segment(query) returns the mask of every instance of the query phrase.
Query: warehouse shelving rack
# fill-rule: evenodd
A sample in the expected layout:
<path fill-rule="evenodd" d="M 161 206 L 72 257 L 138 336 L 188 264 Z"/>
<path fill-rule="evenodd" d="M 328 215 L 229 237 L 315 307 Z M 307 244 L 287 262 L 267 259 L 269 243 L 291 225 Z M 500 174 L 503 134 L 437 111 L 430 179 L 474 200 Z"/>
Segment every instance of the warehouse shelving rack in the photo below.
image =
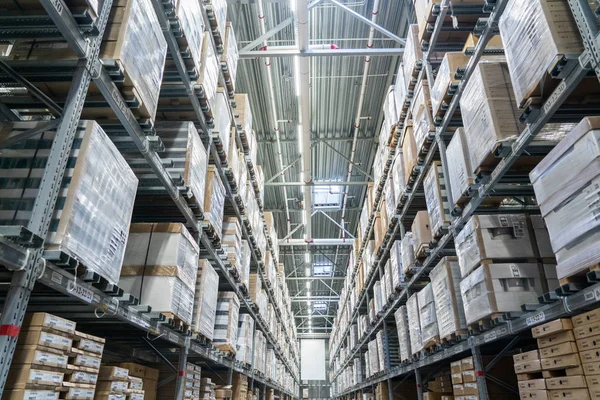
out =
<path fill-rule="evenodd" d="M 587 0 L 568 0 L 583 39 L 585 51 L 576 59 L 567 60 L 567 67 L 553 77 L 561 80 L 556 89 L 541 106 L 526 110 L 523 116 L 526 128 L 516 140 L 505 147 L 503 152 L 497 155 L 501 160 L 489 176 L 485 176 L 473 190 L 472 196 L 463 209 L 454 210 L 454 219 L 451 227 L 435 244 L 415 274 L 400 293 L 396 293 L 386 305 L 382 314 L 341 363 L 332 380 L 338 379 L 341 373 L 356 357 L 361 355 L 366 343 L 382 328 L 384 332 L 384 341 L 388 342 L 387 325 L 394 325 L 393 312 L 408 299 L 411 294 L 419 290 L 419 285 L 429 272 L 443 256 L 453 254 L 453 239 L 470 217 L 477 211 L 483 200 L 501 186 L 503 178 L 521 154 L 527 150 L 536 134 L 551 120 L 580 81 L 592 71 L 600 78 L 600 34 L 594 13 Z M 389 345 L 385 350 L 388 363 L 384 371 L 334 395 L 342 399 L 364 389 L 372 390 L 377 383 L 387 381 L 390 399 L 394 393 L 391 379 L 401 377 L 403 381 L 413 374 L 416 381 L 419 400 L 423 394 L 421 369 L 444 361 L 448 363 L 459 356 L 470 353 L 474 356 L 475 370 L 484 372 L 477 375 L 477 382 L 480 389 L 479 399 L 487 399 L 486 378 L 497 382 L 493 376 L 487 374 L 481 359 L 481 347 L 490 344 L 504 344 L 493 363 L 520 340 L 518 334 L 546 321 L 581 311 L 598 304 L 600 300 L 600 284 L 595 284 L 568 296 L 547 296 L 545 305 L 529 306 L 530 310 L 520 315 L 509 316 L 489 330 L 421 357 L 412 363 L 395 366 L 389 365 L 390 353 Z M 435 137 L 419 168 L 413 184 L 406 189 L 396 209 L 396 216 L 391 222 L 382 245 L 378 251 L 374 266 L 365 280 L 365 285 L 344 331 L 335 331 L 337 347 L 331 356 L 332 364 L 349 334 L 350 326 L 355 323 L 362 304 L 366 305 L 376 279 L 381 279 L 382 270 L 394 240 L 405 236 L 405 227 L 411 224 L 416 210 L 415 201 L 422 192 L 422 185 L 425 174 L 435 158 L 441 160 L 445 175 L 448 176 L 445 134 L 453 122 L 454 115 L 465 87 L 482 55 L 498 50 L 484 49 L 492 35 L 498 33 L 498 22 L 507 4 L 507 0 L 488 1 L 485 10 L 490 12 L 489 17 L 480 21 L 476 28 L 481 35 L 469 63 L 462 73 L 461 81 L 442 120 L 437 123 Z M 433 51 L 448 51 L 437 41 L 450 6 L 450 0 L 442 0 L 433 11 L 436 18 L 431 38 L 425 47 L 419 79 L 424 75 L 433 83 L 433 73 L 429 57 Z M 352 283 L 358 269 L 358 261 L 352 270 Z M 341 308 L 350 306 L 349 293 Z M 460 8 L 455 6 L 454 13 L 460 12 Z M 376 202 L 373 213 L 380 204 Z M 361 255 L 364 247 L 364 241 L 360 251 Z"/>
<path fill-rule="evenodd" d="M 43 251 L 43 240 L 46 236 L 71 147 L 83 107 L 90 82 L 94 82 L 132 140 L 177 206 L 189 229 L 197 235 L 203 254 L 209 258 L 221 277 L 221 285 L 237 294 L 241 304 L 241 311 L 249 313 L 255 321 L 255 328 L 263 331 L 267 340 L 296 382 L 300 383 L 295 372 L 298 367 L 297 355 L 292 351 L 295 369 L 284 356 L 263 318 L 258 315 L 252 302 L 242 290 L 239 280 L 232 275 L 232 268 L 224 259 L 223 253 L 203 231 L 201 219 L 193 213 L 164 167 L 157 153 L 161 142 L 151 134 L 151 125 L 137 121 L 112 79 L 111 72 L 97 57 L 113 0 L 105 0 L 94 25 L 88 15 L 73 15 L 62 0 L 40 0 L 48 16 L 27 16 L 0 19 L 0 38 L 7 39 L 25 37 L 63 37 L 80 59 L 75 66 L 70 90 L 63 107 L 58 106 L 0 59 L 0 69 L 28 88 L 31 94 L 60 116 L 60 119 L 48 121 L 42 130 L 53 129 L 57 130 L 28 226 L 0 226 L 0 258 L 12 282 L 4 300 L 0 324 L 0 395 L 3 391 L 23 317 L 33 294 L 42 291 L 45 297 L 48 288 L 53 289 L 51 299 L 61 293 L 60 304 L 69 304 L 69 311 L 83 309 L 72 315 L 83 318 L 91 313 L 94 326 L 110 330 L 116 322 L 125 322 L 134 337 L 146 333 L 145 343 L 152 336 L 150 347 L 158 352 L 161 359 L 168 361 L 164 355 L 174 346 L 179 347 L 179 371 L 184 367 L 187 359 L 198 359 L 229 370 L 228 384 L 234 370 L 251 377 L 250 388 L 257 384 L 263 384 L 262 399 L 268 387 L 294 399 L 298 395 L 255 373 L 254 365 L 243 365 L 204 343 L 197 341 L 186 332 L 177 331 L 168 325 L 163 316 L 150 312 L 149 307 L 137 304 L 136 299 L 114 286 L 103 283 L 93 274 L 82 279 L 74 276 L 69 270 L 77 269 L 79 263 L 63 254 Z M 187 72 L 163 5 L 159 0 L 152 0 L 153 4 L 182 82 L 196 114 L 202 137 L 208 146 L 221 177 L 225 177 L 225 170 L 209 134 L 209 127 Z M 244 227 L 244 238 L 253 243 L 255 263 L 265 283 L 264 267 L 251 238 L 252 234 Z M 2 105 L 0 116 L 8 120 L 19 120 L 8 107 Z M 183 379 L 178 375 L 176 399 L 183 398 Z M 224 179 L 229 201 L 236 205 L 228 180 Z M 25 132 L 17 140 L 22 140 L 43 130 Z M 283 324 L 282 311 L 274 304 L 279 322 Z M 207 13 L 203 6 L 203 16 L 206 26 L 210 26 Z M 235 214 L 242 222 L 243 214 L 235 207 Z M 274 299 L 272 288 L 268 287 L 270 301 Z M 290 340 L 290 333 L 285 329 L 286 339 Z M 225 82 L 221 71 L 220 82 Z M 40 305 L 31 301 L 34 308 Z M 230 118 L 234 115 L 230 106 Z"/>

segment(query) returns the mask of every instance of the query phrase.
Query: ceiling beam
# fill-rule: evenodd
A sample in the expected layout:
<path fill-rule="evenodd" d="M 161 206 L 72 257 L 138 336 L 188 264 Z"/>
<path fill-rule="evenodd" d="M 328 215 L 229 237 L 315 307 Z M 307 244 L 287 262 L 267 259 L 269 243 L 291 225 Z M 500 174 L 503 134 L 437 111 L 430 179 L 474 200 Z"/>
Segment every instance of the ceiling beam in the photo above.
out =
<path fill-rule="evenodd" d="M 354 138 L 348 137 L 350 138 L 340 137 L 333 138 L 326 138 L 314 139 L 312 143 L 327 142 L 352 142 Z M 276 143 L 276 139 L 265 139 L 261 140 L 257 140 L 259 144 L 266 143 Z M 360 137 L 356 140 L 367 140 L 376 142 L 379 140 L 375 137 Z M 280 139 L 280 143 L 297 143 L 297 139 Z"/>
<path fill-rule="evenodd" d="M 392 56 L 404 54 L 404 48 L 368 48 L 346 49 L 327 49 L 323 50 L 317 49 L 314 50 L 310 49 L 305 50 L 285 49 L 278 50 L 277 47 L 271 47 L 263 51 L 247 51 L 239 53 L 239 59 L 252 59 L 270 57 L 293 57 L 297 56 L 302 57 L 306 57 L 357 56 L 363 57 L 368 56 L 374 57 L 377 56 Z"/>
<path fill-rule="evenodd" d="M 282 207 L 280 208 L 268 208 L 264 210 L 265 212 L 278 213 L 286 213 L 285 209 Z M 322 210 L 318 210 L 325 213 L 330 213 L 341 212 L 341 210 L 339 209 L 334 209 L 326 210 L 328 209 L 324 209 Z M 347 208 L 346 211 L 362 211 L 362 207 L 354 207 L 352 208 Z M 290 209 L 289 212 L 292 213 L 302 213 L 303 211 L 304 210 L 296 209 Z"/>
<path fill-rule="evenodd" d="M 305 296 L 298 296 L 291 299 L 292 302 L 298 302 L 310 300 L 310 301 L 321 302 L 339 302 L 340 299 L 339 296 L 309 296 L 311 297 Z"/>
<path fill-rule="evenodd" d="M 331 181 L 322 181 L 316 182 L 273 182 L 265 183 L 265 186 L 367 186 L 373 182 L 367 181 L 353 181 L 349 182 Z"/>
<path fill-rule="evenodd" d="M 311 280 L 309 281 L 316 280 L 324 279 L 331 280 L 343 280 L 346 278 L 342 276 L 328 277 L 319 278 L 313 277 L 303 277 L 297 276 L 299 277 L 290 277 L 285 279 L 288 281 L 306 281 Z"/>
<path fill-rule="evenodd" d="M 279 241 L 279 247 L 286 246 L 319 246 L 323 245 L 340 246 L 352 246 L 354 241 L 350 239 L 328 238 L 330 239 L 324 238 L 326 239 L 313 239 L 308 243 L 303 239 L 288 239 L 284 241 Z"/>

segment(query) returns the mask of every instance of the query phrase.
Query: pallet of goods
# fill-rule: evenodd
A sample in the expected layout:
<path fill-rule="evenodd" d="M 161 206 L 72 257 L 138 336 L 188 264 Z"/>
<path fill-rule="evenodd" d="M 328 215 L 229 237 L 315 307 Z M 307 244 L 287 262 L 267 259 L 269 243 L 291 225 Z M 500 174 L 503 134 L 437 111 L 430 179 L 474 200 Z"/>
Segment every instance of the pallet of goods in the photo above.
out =
<path fill-rule="evenodd" d="M 216 316 L 215 320 L 213 342 L 217 348 L 233 357 L 236 355 L 236 348 L 238 336 L 238 323 L 240 303 L 236 293 L 234 292 L 218 292 Z"/>
<path fill-rule="evenodd" d="M 198 273 L 196 281 L 194 299 L 192 322 L 192 331 L 197 334 L 204 340 L 211 342 L 214 337 L 214 328 L 216 315 L 219 283 L 219 276 L 207 259 L 200 259 L 198 262 Z"/>

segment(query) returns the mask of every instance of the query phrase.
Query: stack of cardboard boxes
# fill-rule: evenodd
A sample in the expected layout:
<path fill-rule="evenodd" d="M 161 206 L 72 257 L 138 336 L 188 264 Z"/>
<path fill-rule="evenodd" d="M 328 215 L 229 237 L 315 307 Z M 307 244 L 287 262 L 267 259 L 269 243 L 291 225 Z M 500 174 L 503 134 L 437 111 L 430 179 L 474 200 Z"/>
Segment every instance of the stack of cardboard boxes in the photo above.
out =
<path fill-rule="evenodd" d="M 575 337 L 577 345 L 590 398 L 595 399 L 600 398 L 600 309 L 596 309 L 586 313 L 573 317 L 572 322 Z"/>
<path fill-rule="evenodd" d="M 232 392 L 233 390 L 232 397 L 235 399 L 246 399 L 248 395 L 248 376 L 234 372 L 232 380 Z"/>
<path fill-rule="evenodd" d="M 100 370 L 96 393 L 94 399 L 97 400 L 125 400 L 129 389 L 129 370 L 121 367 L 102 365 Z M 143 389 L 141 393 L 143 400 Z"/>
<path fill-rule="evenodd" d="M 138 378 L 142 380 L 142 388 L 144 392 L 144 400 L 156 400 L 157 396 L 159 373 L 158 369 L 149 367 L 134 363 L 129 362 L 117 365 L 121 368 L 128 370 L 129 379 Z M 140 385 L 136 379 L 136 383 L 130 384 L 130 387 L 136 388 Z M 128 396 L 133 400 L 133 396 Z M 139 396 L 135 398 L 139 400 Z M 173 389 L 172 393 L 174 393 Z"/>
<path fill-rule="evenodd" d="M 446 400 L 447 396 L 452 396 L 453 390 L 451 379 L 449 375 L 441 375 L 436 377 L 431 381 L 427 383 L 427 391 L 423 393 L 423 400 Z"/>
<path fill-rule="evenodd" d="M 183 392 L 183 398 L 192 400 L 202 398 L 200 393 L 201 387 L 201 368 L 191 363 L 187 363 L 184 371 L 183 372 L 183 383 L 184 387 Z M 158 388 L 157 399 L 174 399 L 177 383 L 176 379 L 175 379 Z M 173 372 L 164 364 L 158 365 L 160 374 L 167 376 L 172 376 Z"/>
<path fill-rule="evenodd" d="M 212 381 L 211 378 L 202 378 L 200 382 L 199 393 L 199 397 L 202 399 L 212 400 L 216 400 L 215 385 Z"/>

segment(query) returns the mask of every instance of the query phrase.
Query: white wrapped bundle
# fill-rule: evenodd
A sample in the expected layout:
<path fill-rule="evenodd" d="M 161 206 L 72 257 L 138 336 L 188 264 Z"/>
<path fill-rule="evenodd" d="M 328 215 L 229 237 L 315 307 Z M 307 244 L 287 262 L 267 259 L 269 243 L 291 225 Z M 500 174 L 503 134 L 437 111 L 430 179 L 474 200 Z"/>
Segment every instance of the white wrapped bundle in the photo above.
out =
<path fill-rule="evenodd" d="M 418 294 L 419 318 L 421 329 L 421 338 L 423 346 L 428 348 L 439 342 L 438 329 L 434 295 L 431 283 L 428 283 Z"/>
<path fill-rule="evenodd" d="M 435 301 L 435 306 L 440 339 L 444 339 L 467 329 L 462 299 L 460 292 L 460 269 L 457 257 L 444 257 L 430 273 L 431 284 Z"/>
<path fill-rule="evenodd" d="M 376 342 L 376 338 L 368 343 L 369 357 L 369 361 L 370 371 L 372 375 L 376 374 L 381 371 L 380 361 L 379 357 L 377 341 Z"/>
<path fill-rule="evenodd" d="M 222 233 L 223 214 L 224 210 L 225 196 L 226 195 L 225 188 L 215 166 L 210 165 L 208 169 L 204 207 L 208 214 L 208 218 L 204 218 L 209 220 L 215 232 L 220 237 Z"/>
<path fill-rule="evenodd" d="M 202 43 L 201 62 L 200 69 L 196 83 L 202 86 L 205 96 L 211 108 L 214 107 L 214 103 L 217 90 L 218 81 L 220 73 L 220 68 L 217 56 L 215 52 L 209 32 L 204 32 L 204 37 Z"/>
<path fill-rule="evenodd" d="M 407 232 L 401 241 L 402 266 L 403 270 L 405 274 L 415 268 L 416 268 L 415 259 L 413 239 L 411 232 Z"/>
<path fill-rule="evenodd" d="M 373 288 L 374 306 L 375 313 L 378 313 L 382 311 L 383 307 L 381 282 L 377 280 L 374 284 Z"/>
<path fill-rule="evenodd" d="M 422 52 L 419 39 L 418 40 L 419 28 L 417 24 L 411 24 L 408 29 L 405 47 L 405 51 L 403 56 L 404 74 L 405 83 L 407 88 L 411 86 L 412 76 L 416 74 L 418 63 L 420 63 L 422 58 Z"/>
<path fill-rule="evenodd" d="M 231 22 L 227 22 L 225 35 L 223 55 L 222 53 L 221 58 L 221 63 L 225 63 L 227 70 L 231 80 L 230 82 L 226 82 L 228 85 L 231 84 L 231 86 L 235 91 L 235 86 L 237 73 L 237 69 L 239 58 L 239 54 L 237 46 L 237 42 L 233 26 Z"/>
<path fill-rule="evenodd" d="M 252 361 L 252 347 L 254 339 L 254 321 L 249 314 L 240 314 L 238 321 L 238 336 L 236 348 L 236 360 L 250 365 Z"/>
<path fill-rule="evenodd" d="M 231 351 L 235 352 L 237 342 L 238 330 L 238 325 L 240 302 L 235 292 L 219 292 L 218 295 L 217 302 L 216 315 L 214 329 L 213 342 L 216 346 L 216 347 L 225 351 Z"/>
<path fill-rule="evenodd" d="M 390 260 L 389 260 L 392 279 L 392 289 L 394 290 L 398 289 L 402 287 L 405 280 L 403 266 L 402 268 L 402 264 L 401 241 L 395 240 L 392 245 L 390 249 Z"/>
<path fill-rule="evenodd" d="M 214 18 L 216 24 L 211 24 L 213 29 L 216 29 L 220 37 L 224 39 L 226 31 L 227 7 L 227 0 L 209 0 L 204 3 L 206 3 L 206 8 Z"/>
<path fill-rule="evenodd" d="M 200 68 L 202 57 L 201 53 L 204 37 L 205 25 L 200 1 L 194 0 L 178 0 L 176 4 L 176 9 L 175 13 L 179 23 L 180 28 L 184 35 L 187 43 L 187 49 L 191 54 L 192 59 L 197 71 L 201 69 Z"/>
<path fill-rule="evenodd" d="M 200 333 L 210 340 L 213 339 L 215 319 L 216 315 L 219 280 L 218 275 L 208 260 L 200 259 L 198 266 L 198 277 L 196 283 L 193 312 L 192 328 L 194 332 Z"/>
<path fill-rule="evenodd" d="M 427 208 L 429 219 L 431 226 L 431 232 L 434 237 L 438 237 L 443 235 L 443 228 L 450 226 L 451 222 L 450 207 L 448 198 L 450 194 L 446 186 L 446 180 L 441 163 L 437 161 L 434 161 L 426 175 L 423 183 Z"/>
<path fill-rule="evenodd" d="M 218 88 L 214 101 L 212 110 L 214 127 L 210 130 L 213 134 L 215 133 L 218 135 L 224 149 L 229 149 L 229 142 L 231 135 L 231 122 L 229 110 L 229 100 L 227 94 L 223 88 Z"/>
<path fill-rule="evenodd" d="M 455 132 L 450 142 L 447 147 L 447 155 L 450 187 L 451 189 L 451 204 L 456 206 L 463 196 L 474 182 L 474 175 L 471 167 L 469 155 L 468 145 L 463 128 L 458 128 Z"/>
<path fill-rule="evenodd" d="M 405 305 L 398 307 L 398 309 L 394 314 L 398 335 L 399 340 L 400 354 L 400 360 L 405 361 L 411 359 L 412 354 L 411 347 L 411 342 L 409 332 L 409 327 L 407 311 L 407 307 Z"/>
<path fill-rule="evenodd" d="M 416 354 L 420 352 L 423 348 L 423 344 L 421 330 L 419 307 L 417 293 L 416 293 L 409 297 L 406 305 L 407 309 L 408 319 L 408 328 L 410 340 L 411 350 L 412 354 Z"/>

